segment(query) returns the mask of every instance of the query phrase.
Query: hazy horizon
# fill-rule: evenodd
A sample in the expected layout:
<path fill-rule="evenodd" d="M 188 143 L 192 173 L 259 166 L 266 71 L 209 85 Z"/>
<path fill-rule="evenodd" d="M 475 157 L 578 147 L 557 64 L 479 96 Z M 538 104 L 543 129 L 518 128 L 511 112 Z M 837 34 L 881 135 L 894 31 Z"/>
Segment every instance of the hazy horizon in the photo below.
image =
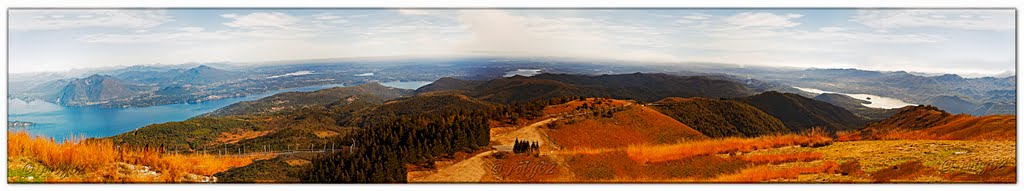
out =
<path fill-rule="evenodd" d="M 1011 9 L 653 9 L 499 9 L 495 10 L 475 9 L 123 9 L 109 10 L 11 9 L 10 18 L 9 73 L 62 72 L 77 69 L 155 65 L 168 66 L 199 63 L 253 63 L 300 60 L 381 57 L 451 57 L 482 56 L 551 57 L 630 61 L 637 63 L 679 64 L 692 63 L 721 63 L 748 66 L 803 68 L 853 68 L 865 70 L 956 74 L 966 77 L 993 76 L 1015 72 L 1015 11 Z"/>
<path fill-rule="evenodd" d="M 304 64 L 308 61 L 337 60 L 376 59 L 392 59 L 396 60 L 413 59 L 438 59 L 440 58 L 453 59 L 486 58 L 486 57 L 520 59 L 574 59 L 572 58 L 559 58 L 551 57 L 547 58 L 535 57 L 484 56 L 438 56 L 434 57 L 424 56 L 384 56 L 380 57 L 350 57 L 328 58 L 319 58 L 288 60 L 279 60 L 257 61 L 241 63 L 229 62 L 195 62 L 168 64 L 144 64 L 126 65 L 106 66 L 75 68 L 70 68 L 66 70 L 54 71 L 11 72 L 8 74 L 31 74 L 50 73 L 63 74 L 86 73 L 98 71 L 113 70 L 136 66 L 171 68 L 187 68 L 196 67 L 202 65 L 218 65 L 222 64 L 236 66 L 258 66 Z M 990 74 L 968 73 L 935 73 L 901 70 L 870 70 L 855 68 L 828 68 L 808 67 L 788 66 L 778 67 L 753 65 L 750 67 L 755 67 L 774 68 L 792 70 L 829 69 L 854 69 L 887 73 L 892 72 L 905 72 L 916 75 L 925 76 L 936 76 L 950 74 L 955 74 L 964 78 L 1002 77 L 1015 76 L 1016 71 L 1008 71 L 1000 73 Z M 658 63 L 657 65 L 663 66 L 667 64 L 678 66 L 682 66 L 695 64 L 704 65 L 718 65 L 739 67 L 743 64 L 729 63 L 701 63 L 687 62 L 685 63 Z M 622 61 L 614 60 L 607 60 L 605 61 L 622 63 Z"/>

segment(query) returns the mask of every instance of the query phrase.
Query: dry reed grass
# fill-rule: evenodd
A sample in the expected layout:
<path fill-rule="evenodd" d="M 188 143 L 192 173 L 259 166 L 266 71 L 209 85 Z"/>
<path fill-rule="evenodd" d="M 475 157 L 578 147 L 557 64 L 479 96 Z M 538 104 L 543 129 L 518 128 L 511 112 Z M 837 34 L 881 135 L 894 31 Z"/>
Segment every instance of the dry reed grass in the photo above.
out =
<path fill-rule="evenodd" d="M 836 137 L 837 135 L 836 141 L 840 142 L 853 141 L 858 141 L 862 139 L 861 134 L 859 131 L 839 131 L 841 132 L 836 132 Z"/>
<path fill-rule="evenodd" d="M 754 150 L 796 145 L 807 146 L 821 146 L 830 144 L 832 139 L 820 131 L 813 131 L 808 133 L 799 135 L 794 134 L 766 136 L 751 138 L 740 138 L 734 137 L 719 139 L 703 140 L 683 142 L 674 144 L 654 145 L 631 145 L 626 150 L 629 157 L 635 161 L 643 163 L 652 163 L 668 161 L 703 155 L 707 155 L 740 152 L 749 152 Z"/>
<path fill-rule="evenodd" d="M 718 182 L 741 183 L 753 183 L 776 179 L 797 179 L 799 175 L 804 174 L 830 173 L 834 174 L 839 172 L 839 164 L 833 161 L 824 161 L 821 166 L 801 167 L 779 168 L 772 168 L 769 166 L 759 166 L 745 169 L 735 174 L 724 175 L 707 181 L 708 182 Z"/>
<path fill-rule="evenodd" d="M 174 182 L 190 181 L 185 177 L 190 174 L 208 176 L 235 167 L 248 165 L 258 158 L 263 158 L 268 156 L 223 156 L 204 154 L 164 154 L 160 148 L 127 148 L 119 147 L 108 140 L 94 139 L 85 139 L 81 137 L 69 138 L 60 143 L 50 138 L 39 136 L 33 136 L 23 131 L 8 132 L 8 159 L 13 159 L 22 157 L 37 161 L 48 168 L 69 176 L 45 180 L 49 182 Z M 123 174 L 116 166 L 125 164 L 141 166 L 147 166 L 159 175 L 157 179 L 135 177 L 130 174 Z"/>
<path fill-rule="evenodd" d="M 798 153 L 790 153 L 768 154 L 760 154 L 738 157 L 742 160 L 755 164 L 779 164 L 793 162 L 802 162 L 818 160 L 822 158 L 822 154 L 814 152 L 802 152 Z"/>

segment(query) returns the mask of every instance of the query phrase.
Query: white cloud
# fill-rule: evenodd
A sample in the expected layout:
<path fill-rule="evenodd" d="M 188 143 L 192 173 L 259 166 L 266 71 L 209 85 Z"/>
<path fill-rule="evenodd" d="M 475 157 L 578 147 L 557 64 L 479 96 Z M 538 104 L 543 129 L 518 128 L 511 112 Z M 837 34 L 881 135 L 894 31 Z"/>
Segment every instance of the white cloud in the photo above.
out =
<path fill-rule="evenodd" d="M 225 18 L 234 19 L 230 22 L 224 23 L 224 25 L 240 28 L 293 28 L 292 25 L 300 21 L 299 17 L 295 17 L 288 14 L 277 12 L 260 12 L 256 13 L 251 13 L 246 15 L 226 14 L 221 16 Z"/>
<path fill-rule="evenodd" d="M 818 31 L 827 32 L 838 32 L 847 30 L 847 29 L 840 27 L 823 27 L 818 29 L 820 30 Z"/>
<path fill-rule="evenodd" d="M 395 10 L 400 14 L 405 15 L 413 15 L 417 16 L 432 15 L 434 14 L 434 12 L 426 10 L 420 9 L 399 9 Z"/>
<path fill-rule="evenodd" d="M 178 30 L 186 32 L 196 33 L 200 32 L 204 30 L 204 28 L 200 27 L 181 27 L 183 28 L 179 28 Z"/>
<path fill-rule="evenodd" d="M 314 15 L 314 19 L 319 20 L 332 20 L 341 19 L 342 17 L 334 15 Z"/>
<path fill-rule="evenodd" d="M 851 21 L 858 22 L 872 28 L 888 29 L 897 28 L 930 27 L 975 30 L 1015 30 L 1015 20 L 1014 10 L 859 10 L 856 15 L 852 17 Z"/>
<path fill-rule="evenodd" d="M 20 30 L 24 31 L 35 30 L 55 30 L 94 27 L 119 28 L 151 28 L 174 20 L 163 10 L 10 10 L 10 21 L 9 25 L 12 30 Z"/>
<path fill-rule="evenodd" d="M 694 20 L 706 20 L 711 18 L 713 16 L 709 14 L 695 13 L 693 13 L 682 17 L 683 19 Z"/>
<path fill-rule="evenodd" d="M 344 23 L 345 20 L 326 14 L 317 14 L 300 17 L 278 12 L 258 12 L 243 15 L 237 14 L 223 14 L 219 16 L 230 20 L 222 24 L 229 27 L 225 29 L 208 30 L 204 28 L 192 26 L 161 30 L 137 30 L 132 33 L 104 33 L 85 35 L 78 38 L 79 41 L 91 43 L 120 44 L 145 43 L 166 43 L 181 44 L 198 43 L 216 40 L 270 40 L 310 38 L 320 35 L 333 24 Z M 314 18 L 308 21 L 301 18 Z"/>
<path fill-rule="evenodd" d="M 330 28 L 334 25 L 345 23 L 349 23 L 349 20 L 345 19 L 345 17 L 339 16 L 332 13 L 320 13 L 311 15 L 312 21 L 310 21 L 315 27 L 324 28 Z"/>
<path fill-rule="evenodd" d="M 156 43 L 178 44 L 201 43 L 208 43 L 214 40 L 238 40 L 242 39 L 253 40 L 269 40 L 292 39 L 300 39 L 314 37 L 316 33 L 301 31 L 270 29 L 248 30 L 226 30 L 208 31 L 200 27 L 182 27 L 174 30 L 160 31 L 136 31 L 133 33 L 104 33 L 81 36 L 77 39 L 83 42 L 94 43 L 117 44 Z"/>
<path fill-rule="evenodd" d="M 194 27 L 185 27 L 172 31 L 156 32 L 148 33 L 145 31 L 133 33 L 117 34 L 108 34 L 106 33 L 87 35 L 78 38 L 78 40 L 85 42 L 92 43 L 119 44 L 150 43 L 186 43 L 200 41 L 221 40 L 234 39 L 234 35 L 224 31 L 219 31 L 203 32 L 202 28 Z"/>
<path fill-rule="evenodd" d="M 460 51 L 503 55 L 526 56 L 542 56 L 571 57 L 605 59 L 663 62 L 678 61 L 676 57 L 666 53 L 626 47 L 632 42 L 628 37 L 632 35 L 646 35 L 643 30 L 637 27 L 627 27 L 612 25 L 584 18 L 565 18 L 553 19 L 541 17 L 512 15 L 500 10 L 464 10 L 459 12 L 458 20 L 469 27 L 468 29 L 472 36 L 470 41 L 456 48 Z M 608 32 L 614 27 L 620 30 L 630 30 L 626 36 L 620 36 Z"/>
<path fill-rule="evenodd" d="M 785 28 L 800 25 L 800 23 L 791 20 L 804 16 L 799 14 L 791 14 L 779 15 L 772 13 L 765 13 L 743 12 L 723 19 L 724 22 L 737 26 L 737 28 L 755 27 L 776 28 Z"/>

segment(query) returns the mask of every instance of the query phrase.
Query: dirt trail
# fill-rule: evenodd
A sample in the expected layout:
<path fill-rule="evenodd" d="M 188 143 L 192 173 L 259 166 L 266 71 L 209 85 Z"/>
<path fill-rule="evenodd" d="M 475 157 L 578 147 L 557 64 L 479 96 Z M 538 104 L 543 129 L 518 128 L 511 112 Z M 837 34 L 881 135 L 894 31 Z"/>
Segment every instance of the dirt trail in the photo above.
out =
<path fill-rule="evenodd" d="M 470 158 L 449 166 L 440 168 L 436 171 L 428 174 L 415 177 L 410 177 L 409 182 L 480 182 L 484 180 L 495 180 L 490 165 L 494 163 L 487 157 L 499 151 L 511 151 L 512 146 L 517 138 L 521 140 L 537 141 L 542 145 L 541 150 L 542 153 L 558 149 L 550 143 L 546 135 L 540 128 L 541 126 L 556 120 L 558 118 L 549 118 L 526 126 L 514 131 L 503 133 L 493 136 L 491 140 L 498 144 L 490 146 L 499 149 L 496 151 L 489 151 L 478 154 Z"/>
<path fill-rule="evenodd" d="M 491 138 L 492 142 L 496 142 L 499 144 L 493 146 L 501 151 L 510 151 L 515 140 L 517 139 L 521 140 L 536 141 L 542 145 L 541 150 L 542 153 L 557 149 L 554 143 L 550 144 L 550 142 L 546 134 L 540 128 L 540 127 L 556 120 L 559 118 L 551 118 L 545 120 L 539 121 L 521 128 L 515 131 L 500 134 L 496 135 Z"/>
<path fill-rule="evenodd" d="M 408 182 L 479 182 L 487 176 L 491 176 L 491 172 L 485 167 L 486 163 L 484 158 L 494 153 L 496 151 L 488 151 L 479 154 L 468 159 L 459 162 L 453 165 L 439 169 L 436 173 L 431 174 L 415 178 L 410 178 Z"/>

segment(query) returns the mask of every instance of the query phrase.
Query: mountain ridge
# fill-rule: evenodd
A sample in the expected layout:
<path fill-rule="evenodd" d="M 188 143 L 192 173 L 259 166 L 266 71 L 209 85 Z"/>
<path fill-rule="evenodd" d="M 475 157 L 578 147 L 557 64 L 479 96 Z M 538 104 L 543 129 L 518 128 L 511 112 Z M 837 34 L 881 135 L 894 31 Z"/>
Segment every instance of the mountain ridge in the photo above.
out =
<path fill-rule="evenodd" d="M 754 107 L 738 101 L 730 100 L 717 100 L 697 97 L 693 98 L 686 98 L 670 97 L 651 104 L 652 108 L 685 124 L 710 137 L 754 137 L 768 135 L 782 134 L 791 132 L 780 120 Z"/>
<path fill-rule="evenodd" d="M 832 132 L 852 130 L 859 129 L 868 122 L 864 119 L 841 107 L 795 94 L 771 91 L 752 96 L 733 99 L 753 106 L 777 118 L 785 124 L 787 128 L 794 132 L 801 132 L 820 127 L 827 131 Z"/>

